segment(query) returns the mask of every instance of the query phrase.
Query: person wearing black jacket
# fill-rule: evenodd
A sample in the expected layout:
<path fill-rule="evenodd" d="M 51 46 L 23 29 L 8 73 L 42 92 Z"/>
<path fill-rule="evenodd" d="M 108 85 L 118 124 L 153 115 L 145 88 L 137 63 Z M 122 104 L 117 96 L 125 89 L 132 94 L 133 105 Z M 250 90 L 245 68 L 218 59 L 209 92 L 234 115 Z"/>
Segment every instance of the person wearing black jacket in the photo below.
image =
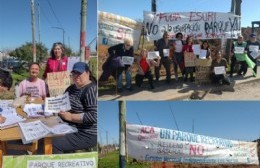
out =
<path fill-rule="evenodd" d="M 260 43 L 256 40 L 256 34 L 252 33 L 250 36 L 250 40 L 246 42 L 248 43 L 247 44 L 246 48 L 249 58 L 255 63 L 255 67 L 253 69 L 253 76 L 256 77 L 257 71 L 257 59 L 252 56 L 252 52 L 258 52 L 260 47 Z M 257 51 L 253 49 L 255 49 L 256 47 Z"/>
<path fill-rule="evenodd" d="M 125 43 L 118 44 L 114 46 L 111 46 L 108 50 L 109 56 L 112 57 L 117 57 L 128 56 L 133 57 L 134 55 L 134 49 L 132 45 L 132 43 L 129 39 L 125 39 L 124 42 Z M 123 90 L 122 78 L 123 72 L 125 72 L 126 80 L 126 89 L 130 91 L 132 90 L 131 82 L 131 78 L 130 65 L 119 65 L 117 69 L 113 76 L 117 78 L 117 84 L 118 92 L 122 92 Z M 121 62 L 120 64 L 122 64 Z"/>

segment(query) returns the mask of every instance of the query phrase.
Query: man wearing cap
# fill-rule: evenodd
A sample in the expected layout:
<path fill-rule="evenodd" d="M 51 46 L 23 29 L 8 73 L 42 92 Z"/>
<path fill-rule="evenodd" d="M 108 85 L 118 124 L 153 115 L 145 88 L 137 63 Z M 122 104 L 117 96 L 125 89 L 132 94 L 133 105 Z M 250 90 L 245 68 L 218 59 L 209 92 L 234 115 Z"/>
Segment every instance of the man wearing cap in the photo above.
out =
<path fill-rule="evenodd" d="M 80 150 L 95 146 L 97 142 L 97 94 L 96 79 L 92 75 L 87 64 L 83 62 L 78 62 L 74 64 L 71 74 L 74 83 L 65 90 L 68 92 L 71 106 L 71 111 L 63 111 L 59 112 L 59 116 L 66 122 L 72 126 L 77 128 L 78 132 L 64 135 L 66 136 L 55 137 L 52 139 L 53 149 L 53 153 L 64 153 L 73 152 L 76 150 Z"/>
<path fill-rule="evenodd" d="M 253 33 L 250 35 L 250 39 L 251 40 L 247 41 L 247 44 L 246 49 L 249 57 L 255 64 L 255 65 L 253 69 L 253 76 L 256 77 L 257 73 L 257 58 L 259 56 L 256 56 L 256 57 L 254 56 L 258 54 L 255 54 L 259 52 L 260 43 L 256 40 L 256 35 L 257 34 Z"/>
<path fill-rule="evenodd" d="M 243 37 L 242 35 L 238 35 L 238 37 L 237 41 L 235 41 L 232 45 L 231 54 L 230 77 L 233 77 L 234 69 L 235 66 L 237 62 L 241 65 L 239 70 L 237 74 L 240 76 L 244 76 L 246 74 L 248 67 L 246 61 L 242 58 L 246 55 L 243 54 L 246 54 L 246 49 L 245 51 L 247 44 L 243 39 Z M 236 50 L 238 48 L 242 48 L 244 49 L 244 53 L 237 53 Z"/>
<path fill-rule="evenodd" d="M 129 39 L 125 39 L 124 42 L 125 43 L 118 44 L 114 46 L 111 46 L 108 50 L 109 56 L 112 57 L 121 57 L 122 60 L 122 56 L 125 56 L 134 57 L 134 49 L 132 43 Z M 125 71 L 126 83 L 126 89 L 130 91 L 132 91 L 131 81 L 131 77 L 130 66 L 132 65 L 121 65 L 123 66 L 117 68 L 116 72 L 114 72 L 113 76 L 116 78 L 117 82 L 117 86 L 118 92 L 122 92 L 123 91 L 123 87 L 122 80 L 123 71 Z"/>

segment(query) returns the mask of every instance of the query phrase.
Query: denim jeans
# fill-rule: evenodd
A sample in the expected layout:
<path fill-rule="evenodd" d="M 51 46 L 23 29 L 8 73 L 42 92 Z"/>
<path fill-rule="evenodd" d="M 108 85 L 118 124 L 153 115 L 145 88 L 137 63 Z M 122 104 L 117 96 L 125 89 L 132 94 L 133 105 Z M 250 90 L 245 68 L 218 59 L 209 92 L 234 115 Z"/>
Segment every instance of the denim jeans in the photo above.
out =
<path fill-rule="evenodd" d="M 126 81 L 126 88 L 130 88 L 131 86 L 131 75 L 130 70 L 126 69 L 128 70 L 123 70 L 125 71 Z M 117 88 L 121 89 L 122 88 L 123 88 L 122 80 L 123 78 L 123 72 L 119 74 L 117 82 Z"/>

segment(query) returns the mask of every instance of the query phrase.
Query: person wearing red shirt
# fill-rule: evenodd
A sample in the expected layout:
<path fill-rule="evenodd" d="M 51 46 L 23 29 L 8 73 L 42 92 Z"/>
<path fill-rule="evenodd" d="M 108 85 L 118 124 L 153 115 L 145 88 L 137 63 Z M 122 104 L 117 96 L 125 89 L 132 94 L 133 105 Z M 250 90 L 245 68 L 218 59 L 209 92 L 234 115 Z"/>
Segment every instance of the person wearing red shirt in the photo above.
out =
<path fill-rule="evenodd" d="M 185 57 L 185 52 L 193 52 L 192 45 L 193 45 L 193 41 L 192 37 L 188 36 L 186 40 L 186 44 L 183 46 L 183 50 L 182 50 L 184 54 Z M 185 73 L 184 82 L 187 82 L 188 75 L 190 74 L 190 81 L 193 82 L 194 82 L 193 72 L 195 71 L 195 67 L 186 67 L 186 65 L 184 65 L 185 67 Z"/>
<path fill-rule="evenodd" d="M 66 71 L 67 69 L 68 59 L 66 55 L 65 57 L 65 49 L 62 43 L 58 42 L 53 44 L 50 54 L 51 56 L 52 57 L 48 58 L 45 70 L 43 75 L 43 79 L 44 81 L 47 77 L 47 73 L 55 72 Z"/>
<path fill-rule="evenodd" d="M 156 61 L 152 59 L 147 59 L 147 50 L 145 49 L 143 49 L 140 54 L 141 55 L 137 58 L 138 68 L 138 72 L 135 77 L 136 86 L 141 87 L 144 78 L 148 78 L 149 83 L 150 85 L 150 89 L 154 89 L 153 80 L 153 75 L 151 73 L 150 68 L 151 66 L 155 66 L 158 67 L 160 63 L 160 58 L 159 56 L 158 61 Z"/>

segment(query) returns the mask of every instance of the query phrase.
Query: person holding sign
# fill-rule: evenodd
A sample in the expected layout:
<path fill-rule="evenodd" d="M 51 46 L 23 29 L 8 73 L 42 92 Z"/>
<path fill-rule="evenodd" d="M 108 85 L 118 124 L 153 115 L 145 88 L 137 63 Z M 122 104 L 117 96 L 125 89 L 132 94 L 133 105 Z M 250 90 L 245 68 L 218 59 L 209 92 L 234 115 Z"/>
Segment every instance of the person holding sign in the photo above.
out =
<path fill-rule="evenodd" d="M 173 44 L 174 53 L 172 58 L 174 67 L 175 78 L 177 82 L 178 80 L 178 65 L 180 69 L 183 77 L 184 77 L 185 73 L 184 72 L 184 58 L 182 50 L 183 48 L 183 43 L 184 43 L 182 39 L 183 38 L 183 34 L 179 32 L 180 33 L 177 33 L 175 37 L 176 37 L 176 39 Z"/>
<path fill-rule="evenodd" d="M 134 51 L 134 47 L 133 49 L 132 43 L 129 39 L 125 39 L 123 44 L 118 44 L 109 48 L 108 47 L 108 52 L 111 58 L 112 57 L 120 57 L 122 61 L 122 57 L 125 56 L 133 57 Z M 131 65 L 127 64 L 126 64 L 122 66 L 118 66 L 117 70 L 115 71 L 113 76 L 116 78 L 117 82 L 117 86 L 118 92 L 122 92 L 123 90 L 123 86 L 122 82 L 123 76 L 123 71 L 125 71 L 126 81 L 126 89 L 130 91 L 132 91 L 131 82 L 131 76 L 130 69 Z"/>
<path fill-rule="evenodd" d="M 67 69 L 68 59 L 66 55 L 65 57 L 65 49 L 62 43 L 58 42 L 53 44 L 50 54 L 51 56 L 47 61 L 45 70 L 43 74 L 43 79 L 44 81 L 47 77 L 47 73 L 55 72 L 66 71 Z"/>
<path fill-rule="evenodd" d="M 201 45 L 201 51 L 202 53 L 205 49 L 206 51 L 206 58 L 209 59 L 210 59 L 211 52 L 209 42 L 207 41 L 203 41 Z"/>
<path fill-rule="evenodd" d="M 237 74 L 240 76 L 244 76 L 247 72 L 248 66 L 246 61 L 245 60 L 247 56 L 246 53 L 247 53 L 245 49 L 246 49 L 247 44 L 248 43 L 244 42 L 243 37 L 242 35 L 238 35 L 238 37 L 237 41 L 232 44 L 231 55 L 230 75 L 230 77 L 233 77 L 234 69 L 234 68 L 238 60 L 240 65 L 241 65 L 239 70 Z"/>
<path fill-rule="evenodd" d="M 163 65 L 166 71 L 166 81 L 169 85 L 171 79 L 171 75 L 170 66 L 171 62 L 169 58 L 169 52 L 170 46 L 168 32 L 165 31 L 162 38 L 157 41 L 156 44 L 156 50 L 159 51 L 159 54 L 161 58 L 161 60 L 158 67 L 155 67 L 155 73 L 156 79 L 158 82 L 160 75 L 161 64 L 162 65 Z"/>
<path fill-rule="evenodd" d="M 137 59 L 138 68 L 138 72 L 135 77 L 136 86 L 141 87 L 142 83 L 144 78 L 148 78 L 148 79 L 150 86 L 151 89 L 154 89 L 153 80 L 153 75 L 151 74 L 150 67 L 153 66 L 159 66 L 160 62 L 160 56 L 156 62 L 154 59 L 147 59 L 147 53 L 148 53 L 146 49 L 142 49 L 142 50 L 139 57 Z"/>
<path fill-rule="evenodd" d="M 72 74 L 73 84 L 67 88 L 66 92 L 68 92 L 71 106 L 71 111 L 63 111 L 59 112 L 59 116 L 66 122 L 78 129 L 78 132 L 64 135 L 66 136 L 54 137 L 52 140 L 53 149 L 53 153 L 65 153 L 77 150 L 80 150 L 95 146 L 97 143 L 97 92 L 96 79 L 92 75 L 88 65 L 83 62 L 78 62 L 74 64 L 71 74 Z"/>
<path fill-rule="evenodd" d="M 216 56 L 215 58 L 212 62 L 211 69 L 212 70 L 211 79 L 213 84 L 217 84 L 224 85 L 222 84 L 230 85 L 230 82 L 226 75 L 227 62 L 225 58 L 222 58 L 222 54 L 221 50 L 219 50 L 216 52 Z"/>
<path fill-rule="evenodd" d="M 186 44 L 183 46 L 183 50 L 182 50 L 184 54 L 184 58 L 186 54 L 189 53 L 193 53 L 192 44 L 193 46 L 193 41 L 192 37 L 188 36 L 186 40 Z M 195 60 L 194 62 L 194 66 L 189 66 L 189 68 L 186 64 L 185 67 L 185 73 L 184 82 L 187 82 L 188 75 L 190 74 L 190 81 L 193 82 L 194 82 L 193 72 L 195 71 Z M 193 59 L 195 59 L 194 57 Z"/>
<path fill-rule="evenodd" d="M 46 96 L 46 86 L 45 81 L 39 78 L 38 77 L 40 70 L 40 65 L 37 63 L 32 63 L 29 68 L 30 76 L 29 78 L 22 81 L 19 85 L 19 92 L 20 96 L 26 95 L 29 94 L 32 96 L 30 97 L 35 97 L 44 99 Z"/>
<path fill-rule="evenodd" d="M 255 64 L 254 68 L 253 69 L 253 76 L 256 77 L 257 73 L 257 59 L 259 56 L 259 50 L 260 44 L 256 39 L 256 34 L 252 33 L 250 36 L 250 40 L 248 42 L 247 40 L 247 44 L 246 49 L 249 57 Z"/>

